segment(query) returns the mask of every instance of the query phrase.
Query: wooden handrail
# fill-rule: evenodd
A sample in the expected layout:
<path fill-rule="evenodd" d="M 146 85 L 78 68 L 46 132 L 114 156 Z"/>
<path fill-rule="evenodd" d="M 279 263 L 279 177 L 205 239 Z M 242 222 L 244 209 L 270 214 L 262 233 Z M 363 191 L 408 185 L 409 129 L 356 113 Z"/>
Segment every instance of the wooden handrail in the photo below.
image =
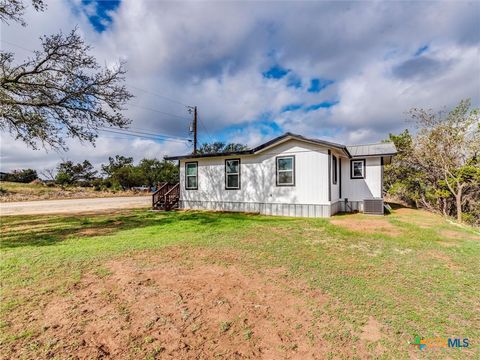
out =
<path fill-rule="evenodd" d="M 163 185 L 161 184 L 159 184 L 159 188 L 152 194 L 152 207 L 154 208 L 160 201 L 168 191 L 169 189 L 169 184 L 167 183 L 163 183 Z"/>
<path fill-rule="evenodd" d="M 178 202 L 180 193 L 180 188 L 179 183 L 177 183 L 169 190 L 167 192 L 164 196 L 165 196 L 165 210 L 171 210 L 172 207 Z"/>

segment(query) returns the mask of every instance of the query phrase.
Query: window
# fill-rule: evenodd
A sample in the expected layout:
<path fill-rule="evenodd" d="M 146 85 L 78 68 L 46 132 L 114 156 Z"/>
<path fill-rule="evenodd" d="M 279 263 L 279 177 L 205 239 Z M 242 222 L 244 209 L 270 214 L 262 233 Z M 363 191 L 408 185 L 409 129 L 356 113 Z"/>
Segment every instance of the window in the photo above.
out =
<path fill-rule="evenodd" d="M 295 186 L 295 156 L 285 156 L 283 157 L 276 157 L 276 180 L 277 186 Z"/>
<path fill-rule="evenodd" d="M 185 163 L 185 188 L 188 190 L 194 190 L 198 189 L 198 163 L 196 162 L 189 162 Z"/>
<path fill-rule="evenodd" d="M 332 155 L 332 182 L 333 184 L 337 184 L 337 179 L 338 181 L 337 174 L 337 157 L 334 155 Z"/>
<path fill-rule="evenodd" d="M 354 179 L 361 179 L 365 178 L 365 159 L 361 159 L 359 160 L 351 160 L 351 178 Z"/>
<path fill-rule="evenodd" d="M 240 159 L 226 159 L 225 162 L 225 189 L 229 190 L 230 189 L 240 189 Z"/>

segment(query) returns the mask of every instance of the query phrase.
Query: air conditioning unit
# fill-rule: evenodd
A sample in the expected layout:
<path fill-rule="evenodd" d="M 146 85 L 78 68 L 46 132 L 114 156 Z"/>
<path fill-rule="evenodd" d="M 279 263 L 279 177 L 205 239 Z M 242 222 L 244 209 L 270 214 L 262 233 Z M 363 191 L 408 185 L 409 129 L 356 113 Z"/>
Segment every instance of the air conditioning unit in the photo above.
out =
<path fill-rule="evenodd" d="M 366 214 L 379 215 L 383 215 L 384 213 L 384 202 L 382 198 L 376 198 L 372 199 L 364 199 L 363 202 L 363 212 Z"/>

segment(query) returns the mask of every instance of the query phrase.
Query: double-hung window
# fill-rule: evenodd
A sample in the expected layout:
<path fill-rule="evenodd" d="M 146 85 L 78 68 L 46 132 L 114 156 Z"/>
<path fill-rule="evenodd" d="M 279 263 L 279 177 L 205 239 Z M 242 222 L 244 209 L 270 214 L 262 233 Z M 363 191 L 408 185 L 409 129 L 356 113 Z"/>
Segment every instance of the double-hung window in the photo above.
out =
<path fill-rule="evenodd" d="M 365 159 L 359 159 L 357 160 L 351 160 L 351 178 L 354 179 L 364 179 L 365 177 Z"/>
<path fill-rule="evenodd" d="M 332 182 L 333 184 L 337 184 L 337 179 L 338 181 L 337 174 L 337 157 L 334 155 L 332 155 Z"/>
<path fill-rule="evenodd" d="M 225 189 L 229 190 L 240 189 L 240 174 L 241 168 L 240 163 L 240 159 L 225 159 Z"/>
<path fill-rule="evenodd" d="M 198 162 L 188 162 L 186 163 L 185 164 L 185 186 L 186 190 L 197 190 L 198 188 Z"/>
<path fill-rule="evenodd" d="M 295 186 L 295 156 L 282 156 L 276 158 L 276 182 L 277 186 Z"/>

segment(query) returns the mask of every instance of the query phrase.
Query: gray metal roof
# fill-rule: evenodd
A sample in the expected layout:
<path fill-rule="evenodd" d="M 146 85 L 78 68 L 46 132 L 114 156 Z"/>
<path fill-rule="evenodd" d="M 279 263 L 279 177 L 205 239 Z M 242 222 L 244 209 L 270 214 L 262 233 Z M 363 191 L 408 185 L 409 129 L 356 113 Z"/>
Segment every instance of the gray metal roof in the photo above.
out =
<path fill-rule="evenodd" d="M 283 140 L 291 138 L 314 143 L 328 147 L 336 148 L 345 152 L 348 157 L 368 156 L 379 155 L 393 155 L 397 153 L 395 146 L 391 143 L 384 143 L 364 145 L 347 146 L 318 139 L 307 138 L 300 135 L 287 132 L 284 134 L 252 149 L 233 152 L 201 154 L 190 154 L 175 156 L 169 156 L 164 158 L 167 160 L 174 160 L 187 159 L 211 157 L 238 155 L 245 155 L 254 154 L 262 150 Z"/>
<path fill-rule="evenodd" d="M 369 144 L 363 145 L 357 145 L 347 146 L 347 148 L 350 153 L 352 157 L 366 156 L 385 155 L 393 155 L 397 153 L 395 145 L 391 141 L 386 143 Z"/>

